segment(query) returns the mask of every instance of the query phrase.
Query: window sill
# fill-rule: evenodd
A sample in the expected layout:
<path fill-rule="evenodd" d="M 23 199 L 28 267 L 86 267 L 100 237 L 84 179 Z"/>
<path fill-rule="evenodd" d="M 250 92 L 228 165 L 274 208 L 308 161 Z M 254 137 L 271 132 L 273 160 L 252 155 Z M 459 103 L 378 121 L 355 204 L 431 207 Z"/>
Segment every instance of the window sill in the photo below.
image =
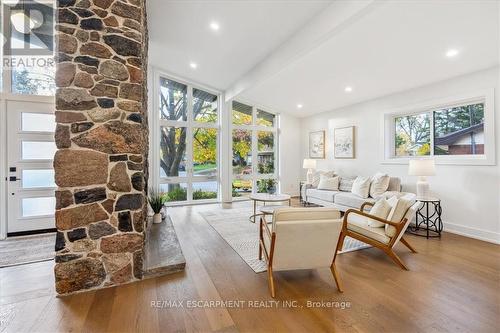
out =
<path fill-rule="evenodd" d="M 444 157 L 440 156 L 413 157 L 389 158 L 385 158 L 380 164 L 395 165 L 408 165 L 410 160 L 415 159 L 434 159 L 436 165 L 460 165 L 464 166 L 468 165 L 479 166 L 493 166 L 497 164 L 494 158 L 488 158 L 484 155 L 474 157 L 454 156 L 448 156 Z"/>

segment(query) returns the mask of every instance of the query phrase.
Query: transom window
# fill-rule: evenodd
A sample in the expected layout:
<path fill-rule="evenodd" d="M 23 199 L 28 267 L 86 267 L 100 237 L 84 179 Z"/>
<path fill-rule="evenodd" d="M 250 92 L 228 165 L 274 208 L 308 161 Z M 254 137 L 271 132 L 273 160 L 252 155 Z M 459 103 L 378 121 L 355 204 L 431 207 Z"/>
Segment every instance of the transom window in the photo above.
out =
<path fill-rule="evenodd" d="M 55 91 L 54 32 L 54 25 L 55 19 L 54 10 L 55 0 L 41 0 L 33 1 L 23 0 L 21 1 L 2 2 L 0 12 L 2 29 L 0 29 L 5 38 L 5 42 L 0 50 L 2 63 L 0 67 L 1 73 L 1 84 L 3 92 L 25 95 L 38 95 L 53 96 Z"/>

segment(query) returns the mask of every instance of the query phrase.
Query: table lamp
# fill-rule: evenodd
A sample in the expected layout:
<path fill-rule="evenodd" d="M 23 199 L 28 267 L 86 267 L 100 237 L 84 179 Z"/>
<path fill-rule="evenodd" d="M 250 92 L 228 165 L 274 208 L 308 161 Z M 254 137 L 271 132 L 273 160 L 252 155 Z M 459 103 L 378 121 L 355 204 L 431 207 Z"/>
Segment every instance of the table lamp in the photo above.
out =
<path fill-rule="evenodd" d="M 304 169 L 308 169 L 306 181 L 308 184 L 312 183 L 313 177 L 313 169 L 317 168 L 316 167 L 316 160 L 312 159 L 304 159 L 303 162 L 303 167 Z"/>
<path fill-rule="evenodd" d="M 430 193 L 429 190 L 429 184 L 427 181 L 426 177 L 435 175 L 435 164 L 434 160 L 430 159 L 421 159 L 417 160 L 409 160 L 409 167 L 408 174 L 414 176 L 418 176 L 417 187 L 417 198 L 424 198 L 428 197 Z"/>

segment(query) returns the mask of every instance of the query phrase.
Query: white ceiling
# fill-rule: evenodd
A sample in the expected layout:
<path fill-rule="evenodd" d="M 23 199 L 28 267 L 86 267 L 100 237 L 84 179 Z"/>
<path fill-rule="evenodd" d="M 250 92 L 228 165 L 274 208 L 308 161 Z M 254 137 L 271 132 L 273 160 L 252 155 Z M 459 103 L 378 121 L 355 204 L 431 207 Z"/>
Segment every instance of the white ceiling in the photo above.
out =
<path fill-rule="evenodd" d="M 301 117 L 409 89 L 497 65 L 499 57 L 499 2 L 495 1 L 393 1 L 380 4 L 326 41 L 275 74 L 245 91 L 240 97 L 274 109 Z M 461 51 L 457 57 L 450 59 L 444 56 L 450 47 Z M 353 90 L 350 94 L 344 92 L 345 86 L 352 86 Z M 295 107 L 299 103 L 304 105 L 302 109 Z"/>
<path fill-rule="evenodd" d="M 151 64 L 185 79 L 231 93 L 241 93 L 236 97 L 278 111 L 302 117 L 402 91 L 494 66 L 499 64 L 499 1 L 457 0 L 349 1 L 248 1 L 240 0 L 202 1 L 150 0 L 148 6 L 150 43 L 149 58 Z M 451 59 L 444 56 L 450 47 L 459 50 L 458 56 Z M 216 33 L 208 28 L 212 19 L 220 23 L 220 30 Z M 188 66 L 192 60 L 199 65 L 195 71 Z M 352 86 L 352 93 L 344 93 L 345 86 Z M 302 104 L 303 108 L 297 110 L 296 104 Z"/>
<path fill-rule="evenodd" d="M 225 1 L 200 0 L 196 1 L 152 0 L 148 1 L 149 63 L 183 78 L 221 90 L 226 89 L 285 41 L 321 10 L 329 5 L 330 1 L 317 0 L 307 1 L 262 1 L 258 0 L 250 1 L 237 0 Z M 212 20 L 217 21 L 221 27 L 218 32 L 211 31 L 208 26 Z M 196 71 L 189 67 L 190 61 L 198 64 Z"/>

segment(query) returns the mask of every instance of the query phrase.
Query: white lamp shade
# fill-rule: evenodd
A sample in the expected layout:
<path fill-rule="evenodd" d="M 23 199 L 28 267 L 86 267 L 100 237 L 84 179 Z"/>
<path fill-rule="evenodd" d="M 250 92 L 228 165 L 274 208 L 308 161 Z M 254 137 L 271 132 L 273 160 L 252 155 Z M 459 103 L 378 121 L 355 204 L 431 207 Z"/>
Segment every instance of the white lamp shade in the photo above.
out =
<path fill-rule="evenodd" d="M 409 167 L 408 174 L 414 176 L 431 176 L 435 175 L 435 164 L 434 160 L 430 159 L 420 159 L 418 160 L 410 160 L 409 163 Z"/>
<path fill-rule="evenodd" d="M 303 168 L 306 169 L 315 169 L 316 167 L 316 160 L 312 159 L 304 159 L 303 162 Z"/>

